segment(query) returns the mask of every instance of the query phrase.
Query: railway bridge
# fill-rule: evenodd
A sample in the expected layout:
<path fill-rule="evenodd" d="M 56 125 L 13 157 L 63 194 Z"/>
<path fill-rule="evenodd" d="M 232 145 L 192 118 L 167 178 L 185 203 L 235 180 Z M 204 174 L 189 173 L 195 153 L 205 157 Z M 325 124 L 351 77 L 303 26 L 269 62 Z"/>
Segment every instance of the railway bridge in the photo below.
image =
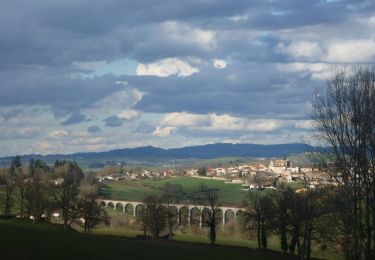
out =
<path fill-rule="evenodd" d="M 173 205 L 177 211 L 178 215 L 177 221 L 178 225 L 184 225 L 197 224 L 201 227 L 204 226 L 206 213 L 210 211 L 210 210 L 207 206 L 199 205 L 179 204 Z M 134 216 L 138 216 L 141 209 L 145 207 L 144 203 L 132 201 L 112 200 L 99 199 L 98 202 L 102 205 L 106 207 L 110 207 L 115 210 L 120 208 L 125 215 L 125 213 L 130 214 Z M 232 219 L 236 219 L 244 212 L 244 208 L 230 207 L 221 206 L 217 208 L 218 216 L 221 220 L 223 227 Z"/>

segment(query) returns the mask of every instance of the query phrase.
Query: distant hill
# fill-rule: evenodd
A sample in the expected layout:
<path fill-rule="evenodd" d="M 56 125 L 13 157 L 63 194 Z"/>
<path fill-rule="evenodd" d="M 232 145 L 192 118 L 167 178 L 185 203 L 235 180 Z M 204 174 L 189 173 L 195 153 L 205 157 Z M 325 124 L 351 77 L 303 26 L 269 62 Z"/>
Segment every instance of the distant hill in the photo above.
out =
<path fill-rule="evenodd" d="M 314 148 L 309 145 L 301 143 L 267 145 L 253 144 L 240 144 L 219 143 L 215 144 L 211 144 L 178 148 L 164 149 L 151 146 L 144 146 L 146 147 L 120 149 L 103 152 L 93 152 L 69 154 L 35 155 L 24 155 L 21 157 L 23 161 L 27 161 L 32 158 L 39 159 L 49 162 L 53 162 L 56 160 L 76 160 L 80 161 L 85 160 L 90 161 L 117 160 L 119 159 L 135 161 L 175 160 L 192 159 L 208 159 L 230 157 L 258 157 L 267 158 L 288 156 L 294 154 L 298 154 L 310 151 Z M 0 158 L 0 165 L 8 165 L 11 157 Z"/>

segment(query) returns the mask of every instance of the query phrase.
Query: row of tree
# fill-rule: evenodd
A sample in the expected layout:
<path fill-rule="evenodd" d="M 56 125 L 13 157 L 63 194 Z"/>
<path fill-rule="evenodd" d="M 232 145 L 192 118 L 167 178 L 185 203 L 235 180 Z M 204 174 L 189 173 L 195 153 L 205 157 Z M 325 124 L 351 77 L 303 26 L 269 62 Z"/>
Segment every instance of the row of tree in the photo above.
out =
<path fill-rule="evenodd" d="M 344 253 L 345 259 L 375 259 L 375 112 L 375 66 L 369 67 L 362 66 L 349 69 L 344 68 L 334 71 L 331 78 L 327 83 L 327 90 L 321 92 L 317 91 L 313 101 L 313 118 L 315 122 L 316 136 L 321 141 L 322 149 L 318 149 L 314 156 L 320 168 L 336 180 L 335 185 L 329 188 L 311 190 L 299 194 L 287 189 L 281 188 L 272 196 L 262 196 L 258 193 L 250 194 L 247 201 L 248 209 L 246 213 L 248 220 L 255 220 L 257 232 L 258 246 L 267 246 L 267 226 L 272 227 L 276 223 L 280 237 L 281 248 L 285 253 L 288 249 L 287 234 L 291 237 L 289 249 L 293 253 L 296 247 L 301 259 L 309 259 L 312 240 L 323 240 L 327 243 L 331 241 L 342 246 Z"/>
<path fill-rule="evenodd" d="M 344 201 L 339 187 L 329 186 L 313 189 L 303 189 L 299 192 L 287 185 L 280 183 L 275 190 L 252 190 L 248 192 L 243 204 L 244 209 L 236 220 L 243 230 L 255 235 L 259 248 L 264 249 L 268 247 L 268 236 L 279 236 L 280 248 L 284 253 L 297 254 L 300 259 L 310 259 L 313 242 L 323 248 L 332 247 L 337 247 L 337 251 L 341 250 L 343 242 L 342 238 L 344 234 L 341 228 L 344 205 Z M 172 239 L 173 230 L 180 216 L 176 207 L 181 201 L 183 193 L 178 185 L 172 185 L 167 183 L 161 196 L 147 196 L 143 202 L 145 207 L 139 212 L 138 217 L 144 232 L 144 237 L 150 237 L 154 239 L 160 239 L 160 232 L 167 231 L 165 238 Z M 210 191 L 205 193 L 204 197 L 196 201 L 197 205 L 203 206 L 200 217 L 203 221 L 202 226 L 208 228 L 208 236 L 212 244 L 215 243 L 217 228 L 222 218 L 219 208 L 219 198 L 215 192 Z"/>
<path fill-rule="evenodd" d="M 9 217 L 14 213 L 21 218 L 32 218 L 36 224 L 44 219 L 49 219 L 53 213 L 57 213 L 61 214 L 62 222 L 66 230 L 70 229 L 72 223 L 80 219 L 84 224 L 84 231 L 89 232 L 97 224 L 107 219 L 105 212 L 96 200 L 100 191 L 99 185 L 92 175 L 85 176 L 76 162 L 57 161 L 52 168 L 40 160 L 30 160 L 29 166 L 23 166 L 18 156 L 13 159 L 9 168 L 2 169 L 0 173 L 0 185 L 4 188 L 3 201 L 3 211 L 5 217 Z M 18 204 L 17 209 L 14 204 Z"/>
<path fill-rule="evenodd" d="M 138 220 L 140 221 L 143 228 L 145 239 L 150 234 L 152 239 L 159 239 L 160 234 L 163 230 L 167 230 L 167 236 L 168 240 L 172 240 L 174 228 L 176 227 L 179 218 L 181 218 L 177 209 L 177 204 L 182 203 L 184 194 L 181 185 L 175 184 L 173 185 L 167 182 L 163 188 L 161 196 L 149 195 L 143 200 L 144 206 L 138 215 Z M 204 212 L 205 216 L 204 217 L 205 223 L 201 223 L 210 228 L 209 237 L 212 243 L 214 243 L 216 239 L 216 227 L 218 224 L 218 197 L 215 192 L 207 192 L 204 198 L 196 199 L 196 204 L 203 205 L 209 210 Z M 189 215 L 185 217 L 189 217 Z"/>
<path fill-rule="evenodd" d="M 350 70 L 339 69 L 333 73 L 332 77 L 328 82 L 327 90 L 316 95 L 314 102 L 314 117 L 319 136 L 325 146 L 330 147 L 322 153 L 320 160 L 332 177 L 336 178 L 341 190 L 341 194 L 344 199 L 342 222 L 343 222 L 345 259 L 375 259 L 375 112 L 375 66 L 370 67 L 357 67 Z"/>
<path fill-rule="evenodd" d="M 327 246 L 344 245 L 345 229 L 341 228 L 346 218 L 344 188 L 340 186 L 332 186 L 314 189 L 306 189 L 301 192 L 297 192 L 288 186 L 279 183 L 276 190 L 249 191 L 244 202 L 244 210 L 239 217 L 239 221 L 244 229 L 256 234 L 256 238 L 259 248 L 267 248 L 269 236 L 279 235 L 280 249 L 285 253 L 298 254 L 301 259 L 309 259 L 311 254 L 312 242 Z M 85 232 L 90 232 L 97 223 L 109 221 L 102 207 L 97 201 L 100 187 L 93 176 L 89 175 L 85 177 L 76 163 L 72 162 L 56 162 L 53 168 L 38 160 L 31 160 L 28 167 L 23 167 L 17 156 L 9 168 L 3 170 L 0 174 L 0 181 L 4 190 L 3 198 L 5 216 L 10 216 L 14 211 L 22 218 L 33 218 L 36 223 L 49 218 L 53 212 L 60 212 L 65 229 L 69 230 L 73 222 L 82 218 Z M 165 238 L 172 240 L 174 229 L 180 216 L 176 206 L 184 200 L 184 193 L 181 186 L 167 183 L 163 188 L 160 196 L 147 196 L 144 200 L 144 207 L 137 214 L 144 232 L 144 236 L 159 239 L 161 231 L 167 231 Z M 208 236 L 213 244 L 216 240 L 216 231 L 221 219 L 219 208 L 219 199 L 215 192 L 208 190 L 202 198 L 196 200 L 197 205 L 203 205 L 205 209 L 201 211 L 204 226 L 209 228 Z M 13 206 L 18 199 L 18 210 Z"/>
<path fill-rule="evenodd" d="M 285 185 L 279 184 L 276 190 L 254 191 L 250 191 L 247 195 L 245 202 L 246 211 L 240 216 L 246 230 L 256 230 L 256 237 L 259 248 L 267 248 L 268 244 L 268 235 L 278 234 L 280 243 L 280 247 L 283 252 L 293 254 L 297 253 L 300 259 L 310 259 L 313 240 L 316 244 L 320 244 L 323 248 L 328 246 L 339 247 L 341 243 L 342 232 L 340 230 L 340 217 L 343 213 L 342 208 L 343 202 L 337 189 L 332 187 L 324 187 L 313 189 L 304 189 L 298 192 Z"/>

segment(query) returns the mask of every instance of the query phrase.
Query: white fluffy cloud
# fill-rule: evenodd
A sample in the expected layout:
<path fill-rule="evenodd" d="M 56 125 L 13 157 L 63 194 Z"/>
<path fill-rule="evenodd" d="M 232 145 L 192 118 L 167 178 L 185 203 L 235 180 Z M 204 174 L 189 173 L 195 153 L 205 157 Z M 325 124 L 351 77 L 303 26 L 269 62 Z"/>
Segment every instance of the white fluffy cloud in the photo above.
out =
<path fill-rule="evenodd" d="M 184 127 L 202 125 L 208 125 L 209 121 L 209 117 L 206 115 L 200 115 L 183 112 L 176 112 L 172 113 L 169 113 L 164 116 L 160 123 L 161 125 L 168 126 Z"/>
<path fill-rule="evenodd" d="M 300 121 L 296 121 L 295 126 L 295 128 L 300 129 L 305 129 L 309 130 L 310 129 L 314 129 L 314 121 L 312 120 L 298 120 Z"/>
<path fill-rule="evenodd" d="M 292 40 L 291 44 L 279 43 L 275 48 L 275 52 L 286 54 L 294 59 L 296 62 L 311 61 L 318 63 L 353 63 L 364 63 L 373 62 L 375 58 L 375 41 L 374 39 L 375 35 L 371 36 L 373 37 L 360 39 L 343 39 L 331 38 L 322 36 L 320 43 L 309 41 L 304 41 Z M 284 36 L 286 40 L 293 39 L 293 35 L 288 35 L 289 38 Z M 372 25 L 370 25 L 368 30 L 373 30 Z M 370 24 L 374 21 L 371 18 L 369 22 Z M 293 32 L 298 34 L 298 30 Z M 315 35 L 315 37 L 319 37 L 319 35 Z"/>
<path fill-rule="evenodd" d="M 238 117 L 234 117 L 227 114 L 222 114 L 220 115 L 213 113 L 212 114 L 200 115 L 183 112 L 177 113 L 169 113 L 165 115 L 159 123 L 160 124 L 155 131 L 158 132 L 170 130 L 175 130 L 178 128 L 182 128 L 186 127 L 192 129 L 206 131 L 244 131 L 265 132 L 272 131 L 277 129 L 283 125 L 281 120 L 271 119 L 250 119 Z"/>
<path fill-rule="evenodd" d="M 52 131 L 49 135 L 50 137 L 58 139 L 66 136 L 70 134 L 69 133 L 67 130 L 56 130 Z"/>
<path fill-rule="evenodd" d="M 127 89 L 115 92 L 107 96 L 96 102 L 90 107 L 82 111 L 87 114 L 88 114 L 93 118 L 100 118 L 100 119 L 111 116 L 114 114 L 122 118 L 129 119 L 133 119 L 138 117 L 138 113 L 130 108 L 135 105 L 141 100 L 144 95 L 144 93 L 134 88 L 127 88 Z M 126 83 L 119 81 L 116 83 L 123 85 Z"/>
<path fill-rule="evenodd" d="M 218 59 L 214 59 L 213 62 L 214 67 L 218 69 L 222 69 L 226 67 L 227 65 L 226 61 L 224 60 Z"/>
<path fill-rule="evenodd" d="M 132 120 L 138 118 L 139 116 L 139 112 L 134 110 L 128 109 L 126 110 L 124 110 L 117 114 L 118 117 L 124 119 L 128 120 Z"/>
<path fill-rule="evenodd" d="M 199 28 L 195 28 L 190 25 L 184 23 L 173 21 L 167 21 L 162 24 L 161 28 L 164 33 L 168 36 L 170 41 L 189 43 L 197 45 L 206 50 L 213 49 L 217 47 L 217 43 L 215 37 L 218 32 L 211 30 L 204 30 Z"/>
<path fill-rule="evenodd" d="M 90 10 L 81 0 L 70 4 L 61 4 L 62 0 L 45 2 L 28 0 L 20 7 L 17 1 L 3 1 L 0 18 L 0 31 L 9 36 L 0 38 L 0 82 L 7 82 L 1 86 L 0 103 L 0 137 L 3 154 L 94 151 L 145 145 L 152 145 L 166 147 L 227 141 L 268 143 L 304 140 L 301 136 L 311 133 L 311 122 L 307 119 L 311 109 L 311 98 L 316 88 L 323 88 L 333 66 L 338 63 L 375 63 L 375 5 L 365 4 L 361 1 L 307 1 L 302 5 L 292 1 L 208 1 L 149 1 L 145 4 L 125 4 L 120 1 L 92 0 Z M 102 14 L 106 15 L 106 23 L 96 18 Z M 60 123 L 69 116 L 70 120 Z"/>
<path fill-rule="evenodd" d="M 172 127 L 168 126 L 166 127 L 162 127 L 158 126 L 152 134 L 152 135 L 160 137 L 165 137 L 170 135 L 176 128 L 177 127 Z"/>
<path fill-rule="evenodd" d="M 335 64 L 319 63 L 308 63 L 298 62 L 294 62 L 292 63 L 288 63 L 278 64 L 277 67 L 280 71 L 289 72 L 301 72 L 305 71 L 310 73 L 313 80 L 326 80 L 329 78 L 330 74 L 336 65 Z"/>
<path fill-rule="evenodd" d="M 370 39 L 364 39 L 360 40 L 353 40 L 341 42 L 335 42 L 329 45 L 327 49 L 327 56 L 326 60 L 330 62 L 360 63 L 373 62 L 375 58 L 375 41 Z"/>
<path fill-rule="evenodd" d="M 288 45 L 286 45 L 283 43 L 279 43 L 275 49 L 278 52 L 287 54 L 297 59 L 301 58 L 304 59 L 318 59 L 322 56 L 322 51 L 318 43 L 314 42 L 305 41 L 302 41 L 298 42 L 294 42 Z"/>
<path fill-rule="evenodd" d="M 140 63 L 137 67 L 136 72 L 137 75 L 152 75 L 162 77 L 166 77 L 177 74 L 179 78 L 180 77 L 186 77 L 198 72 L 199 72 L 199 69 L 192 66 L 186 61 L 176 58 L 165 58 L 167 59 L 160 60 L 153 63 L 145 64 Z"/>

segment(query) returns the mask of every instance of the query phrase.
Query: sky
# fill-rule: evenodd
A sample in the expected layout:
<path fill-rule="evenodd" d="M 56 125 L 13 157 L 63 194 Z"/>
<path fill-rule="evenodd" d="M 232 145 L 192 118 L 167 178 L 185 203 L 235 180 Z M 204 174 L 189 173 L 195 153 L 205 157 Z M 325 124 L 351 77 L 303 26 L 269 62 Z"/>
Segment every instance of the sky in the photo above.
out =
<path fill-rule="evenodd" d="M 367 0 L 215 0 L 131 0 L 50 0 L 1 0 L 0 8 L 0 156 L 36 153 L 41 154 L 98 151 L 149 145 L 166 148 L 187 146 L 221 142 L 270 144 L 299 142 L 314 143 L 314 127 L 311 119 L 313 94 L 324 89 L 327 80 L 337 66 L 375 63 L 375 1 Z"/>

